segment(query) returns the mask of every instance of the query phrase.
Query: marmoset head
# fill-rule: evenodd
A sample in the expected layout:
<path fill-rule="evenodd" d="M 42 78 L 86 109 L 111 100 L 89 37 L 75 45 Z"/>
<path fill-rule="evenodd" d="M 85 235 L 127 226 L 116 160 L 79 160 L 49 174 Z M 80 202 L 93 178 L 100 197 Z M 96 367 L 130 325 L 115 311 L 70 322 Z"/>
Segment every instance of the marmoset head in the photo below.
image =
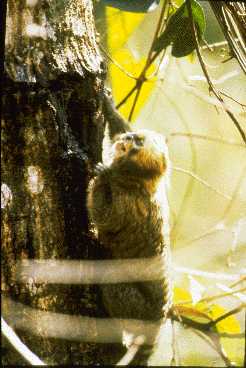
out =
<path fill-rule="evenodd" d="M 170 166 L 168 155 L 168 148 L 164 137 L 154 132 L 146 130 L 139 130 L 141 131 L 124 133 L 117 138 L 111 149 L 110 156 L 110 165 L 114 166 L 120 162 L 122 166 L 124 165 L 129 168 L 135 168 L 139 170 L 143 173 L 143 178 L 145 177 L 144 172 L 148 172 L 152 174 L 150 178 L 151 179 L 162 177 L 164 173 L 168 175 L 169 174 Z"/>

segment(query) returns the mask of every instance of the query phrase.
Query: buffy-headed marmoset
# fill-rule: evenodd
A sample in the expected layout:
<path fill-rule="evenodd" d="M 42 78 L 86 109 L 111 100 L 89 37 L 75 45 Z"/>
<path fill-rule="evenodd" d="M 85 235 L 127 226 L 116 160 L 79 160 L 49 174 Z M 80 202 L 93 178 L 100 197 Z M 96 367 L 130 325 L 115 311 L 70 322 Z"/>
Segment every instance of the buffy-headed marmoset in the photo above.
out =
<path fill-rule="evenodd" d="M 109 121 L 110 138 L 115 140 L 111 150 L 111 159 L 106 165 L 98 164 L 96 168 L 96 175 L 89 185 L 87 202 L 90 218 L 98 232 L 99 239 L 111 259 L 130 259 L 151 258 L 156 256 L 160 258 L 161 275 L 160 279 L 147 281 L 130 282 L 100 285 L 104 304 L 111 317 L 157 321 L 165 319 L 172 304 L 171 264 L 169 238 L 169 209 L 166 194 L 169 179 L 170 165 L 168 155 L 168 149 L 164 137 L 152 131 L 142 130 L 131 133 L 129 125 L 122 124 L 123 134 L 113 137 Z"/>

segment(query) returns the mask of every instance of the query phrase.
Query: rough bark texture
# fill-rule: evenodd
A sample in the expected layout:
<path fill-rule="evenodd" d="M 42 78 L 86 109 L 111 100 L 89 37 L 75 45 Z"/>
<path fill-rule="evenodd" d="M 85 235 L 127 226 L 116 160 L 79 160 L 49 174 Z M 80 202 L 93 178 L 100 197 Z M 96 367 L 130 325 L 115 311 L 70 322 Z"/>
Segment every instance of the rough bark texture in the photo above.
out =
<path fill-rule="evenodd" d="M 14 300 L 38 309 L 63 313 L 99 317 L 108 317 L 103 307 L 99 290 L 96 286 L 87 286 L 37 285 L 31 280 L 26 284 L 19 284 L 13 276 L 16 259 L 101 259 L 94 242 L 90 238 L 85 203 L 86 187 L 91 174 L 92 165 L 101 160 L 104 125 L 102 92 L 105 72 L 96 41 L 91 0 L 9 0 L 7 10 L 5 53 L 5 69 L 2 104 L 2 289 L 4 294 Z M 115 364 L 122 356 L 125 350 L 120 345 L 96 344 L 47 338 L 43 336 L 34 336 L 27 332 L 17 330 L 18 335 L 29 348 L 48 364 Z M 4 348 L 4 364 L 27 364 L 6 342 Z M 14 326 L 13 321 L 6 320 Z"/>

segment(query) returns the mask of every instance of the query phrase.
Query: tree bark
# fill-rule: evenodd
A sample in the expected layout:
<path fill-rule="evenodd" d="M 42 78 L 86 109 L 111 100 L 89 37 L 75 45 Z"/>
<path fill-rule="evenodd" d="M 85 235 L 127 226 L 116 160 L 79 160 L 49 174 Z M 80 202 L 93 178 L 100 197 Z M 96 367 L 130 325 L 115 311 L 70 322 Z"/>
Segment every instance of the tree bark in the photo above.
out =
<path fill-rule="evenodd" d="M 5 56 L 2 104 L 2 262 L 2 289 L 4 294 L 14 300 L 37 309 L 68 314 L 96 317 L 108 317 L 102 305 L 100 292 L 98 286 L 71 286 L 56 284 L 36 284 L 32 279 L 21 285 L 15 278 L 15 264 L 18 259 L 101 259 L 96 243 L 89 230 L 85 202 L 87 187 L 93 165 L 102 159 L 102 145 L 105 123 L 103 111 L 103 83 L 105 76 L 105 70 L 102 58 L 99 54 L 92 12 L 91 0 L 8 0 L 6 25 Z M 41 335 L 37 336 L 22 330 L 17 330 L 18 335 L 27 346 L 44 361 L 49 364 L 115 364 L 126 351 L 120 344 L 96 344 L 51 338 Z M 7 341 L 4 346 L 4 364 L 27 364 L 19 354 L 14 353 Z M 23 320 L 28 320 L 28 315 L 23 315 Z M 3 302 L 3 317 L 5 312 Z M 13 324 L 13 319 L 7 322 Z"/>

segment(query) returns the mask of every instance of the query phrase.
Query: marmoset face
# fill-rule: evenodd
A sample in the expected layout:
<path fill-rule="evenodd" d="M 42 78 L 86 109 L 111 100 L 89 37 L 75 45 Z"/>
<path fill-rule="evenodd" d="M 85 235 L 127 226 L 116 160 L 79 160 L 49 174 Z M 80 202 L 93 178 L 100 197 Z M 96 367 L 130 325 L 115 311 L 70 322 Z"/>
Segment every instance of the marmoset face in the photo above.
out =
<path fill-rule="evenodd" d="M 165 141 L 165 138 L 157 133 L 146 130 L 142 130 L 135 132 L 130 132 L 120 135 L 116 140 L 111 149 L 110 156 L 111 160 L 110 164 L 117 161 L 120 158 L 128 159 L 133 162 L 142 167 L 148 169 L 156 169 L 156 173 L 158 173 L 158 175 L 162 175 L 169 166 L 168 152 L 168 148 Z"/>

